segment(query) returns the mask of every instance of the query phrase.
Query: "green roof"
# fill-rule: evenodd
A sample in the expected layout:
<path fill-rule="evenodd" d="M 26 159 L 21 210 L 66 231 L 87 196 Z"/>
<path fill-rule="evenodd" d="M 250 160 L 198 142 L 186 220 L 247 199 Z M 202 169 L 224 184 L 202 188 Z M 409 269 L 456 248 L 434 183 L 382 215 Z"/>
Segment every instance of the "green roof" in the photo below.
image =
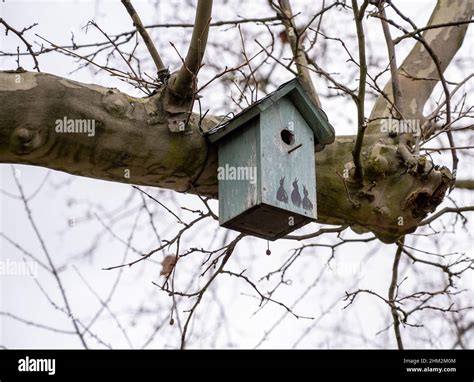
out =
<path fill-rule="evenodd" d="M 335 132 L 326 115 L 323 111 L 314 104 L 298 79 L 295 78 L 290 81 L 283 84 L 276 90 L 260 100 L 256 102 L 236 115 L 231 119 L 224 122 L 209 130 L 206 134 L 210 142 L 214 143 L 221 139 L 228 134 L 238 128 L 270 107 L 279 100 L 284 97 L 288 97 L 314 132 L 315 137 L 320 149 L 325 145 L 332 143 L 335 138 Z"/>

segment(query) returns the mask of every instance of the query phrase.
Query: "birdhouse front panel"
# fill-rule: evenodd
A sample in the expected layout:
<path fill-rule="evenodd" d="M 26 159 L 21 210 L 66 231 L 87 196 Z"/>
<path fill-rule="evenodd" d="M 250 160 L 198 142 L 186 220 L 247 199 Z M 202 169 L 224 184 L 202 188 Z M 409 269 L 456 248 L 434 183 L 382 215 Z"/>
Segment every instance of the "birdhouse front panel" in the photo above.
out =
<path fill-rule="evenodd" d="M 313 220 L 317 218 L 314 140 L 314 133 L 289 98 L 283 98 L 261 114 L 260 119 L 260 167 L 261 179 L 262 203 L 286 210 Z M 288 223 L 291 213 L 286 219 Z"/>

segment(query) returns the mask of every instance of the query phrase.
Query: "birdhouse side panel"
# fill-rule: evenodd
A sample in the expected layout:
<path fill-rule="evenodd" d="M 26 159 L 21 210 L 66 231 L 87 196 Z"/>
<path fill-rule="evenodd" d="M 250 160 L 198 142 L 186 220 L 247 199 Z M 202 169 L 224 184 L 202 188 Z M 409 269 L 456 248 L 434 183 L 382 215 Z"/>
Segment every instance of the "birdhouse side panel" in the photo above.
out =
<path fill-rule="evenodd" d="M 218 174 L 219 200 L 219 219 L 222 224 L 239 215 L 260 203 L 258 190 L 259 184 L 257 165 L 257 161 L 259 146 L 259 118 L 255 118 L 228 135 L 219 142 L 218 153 Z"/>
<path fill-rule="evenodd" d="M 283 98 L 261 114 L 261 128 L 260 152 L 262 191 L 262 202 L 303 216 L 311 219 L 317 219 L 315 162 L 314 143 L 314 133 L 290 99 Z"/>

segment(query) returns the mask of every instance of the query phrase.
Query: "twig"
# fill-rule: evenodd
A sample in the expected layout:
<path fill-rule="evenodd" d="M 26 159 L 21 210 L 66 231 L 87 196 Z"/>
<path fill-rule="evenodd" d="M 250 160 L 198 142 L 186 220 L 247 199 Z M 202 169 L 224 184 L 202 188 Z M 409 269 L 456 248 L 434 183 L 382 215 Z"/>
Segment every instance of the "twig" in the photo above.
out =
<path fill-rule="evenodd" d="M 291 7 L 290 0 L 279 0 L 279 7 L 277 10 L 280 14 L 283 21 L 293 54 L 299 77 L 300 77 L 305 88 L 317 106 L 321 108 L 321 103 L 311 78 L 305 53 L 301 43 L 301 36 L 303 32 L 299 33 L 296 28 L 293 21 L 294 16 Z"/>
<path fill-rule="evenodd" d="M 73 314 L 63 284 L 55 266 L 51 256 L 42 237 L 36 224 L 32 216 L 32 213 L 27 200 L 26 200 L 22 185 L 15 174 L 13 166 L 12 165 L 12 170 L 13 176 L 23 202 L 24 207 L 31 225 L 36 235 L 45 254 L 50 268 L 55 279 L 61 294 L 67 313 L 70 318 L 76 332 L 84 348 L 88 348 L 82 333 L 81 332 L 76 321 L 76 319 Z"/>
<path fill-rule="evenodd" d="M 113 312 L 108 303 L 108 301 L 102 299 L 97 293 L 91 286 L 79 271 L 76 266 L 73 266 L 73 268 L 83 282 L 89 290 L 97 299 L 100 303 L 102 307 L 108 311 L 112 318 L 113 319 L 124 336 L 130 348 L 134 348 L 129 337 L 126 331 L 120 322 L 118 318 L 114 312 Z"/>
<path fill-rule="evenodd" d="M 133 6 L 130 0 L 121 0 L 123 4 L 133 21 L 134 25 L 143 39 L 148 50 L 154 62 L 157 69 L 158 73 L 162 73 L 167 70 L 158 52 L 145 27 L 144 27 L 140 18 Z"/>
<path fill-rule="evenodd" d="M 322 228 L 315 232 L 309 234 L 303 235 L 287 235 L 283 237 L 283 239 L 292 240 L 297 240 L 299 241 L 308 239 L 320 236 L 321 235 L 329 233 L 340 233 L 349 227 L 347 226 L 349 225 L 342 225 L 342 226 L 331 228 Z"/>
<path fill-rule="evenodd" d="M 404 39 L 413 37 L 418 34 L 427 30 L 448 27 L 452 26 L 456 26 L 456 27 L 460 25 L 474 23 L 474 20 L 459 20 L 461 21 L 450 22 L 437 24 L 433 25 L 429 25 L 424 27 L 418 28 L 411 32 L 405 34 L 401 36 L 394 39 L 393 42 L 396 45 Z"/>
<path fill-rule="evenodd" d="M 35 65 L 33 69 L 39 71 L 37 72 L 41 72 L 39 66 L 39 64 L 37 58 L 37 54 L 33 51 L 32 46 L 23 36 L 24 32 L 25 32 L 33 27 L 37 25 L 38 24 L 34 24 L 29 27 L 25 28 L 21 31 L 19 31 L 12 27 L 8 24 L 5 22 L 3 18 L 0 18 L 0 24 L 4 25 L 6 29 L 6 34 L 10 31 L 12 32 L 20 38 L 25 45 L 29 53 L 33 59 Z"/>
<path fill-rule="evenodd" d="M 356 201 L 354 201 L 351 197 L 346 181 L 342 175 L 337 171 L 336 172 L 336 173 L 340 178 L 342 181 L 344 185 L 345 190 L 349 201 L 350 201 L 354 208 L 360 208 L 361 205 L 360 202 Z"/>
<path fill-rule="evenodd" d="M 181 338 L 181 349 L 184 349 L 186 344 L 186 337 L 190 321 L 194 314 L 197 308 L 201 301 L 204 294 L 209 287 L 217 276 L 222 272 L 224 267 L 231 256 L 237 244 L 244 236 L 244 234 L 240 234 L 230 243 L 221 262 L 221 264 L 215 273 L 211 276 L 207 282 L 200 291 L 194 304 L 190 310 L 184 326 Z"/>
<path fill-rule="evenodd" d="M 417 225 L 421 226 L 426 225 L 432 222 L 438 218 L 442 215 L 446 213 L 458 213 L 470 211 L 474 211 L 474 206 L 467 206 L 465 207 L 456 207 L 458 208 L 452 207 L 446 207 L 441 210 L 435 214 L 424 220 Z"/>
<path fill-rule="evenodd" d="M 227 274 L 231 276 L 234 276 L 238 278 L 242 278 L 244 280 L 256 291 L 259 296 L 261 301 L 260 304 L 261 304 L 265 301 L 272 302 L 284 308 L 287 312 L 288 313 L 292 314 L 295 318 L 300 319 L 300 318 L 309 319 L 311 320 L 315 318 L 311 317 L 301 316 L 293 312 L 293 310 L 281 302 L 275 300 L 263 294 L 250 279 L 243 274 L 245 272 L 238 273 L 222 270 L 221 273 L 223 274 Z"/>
<path fill-rule="evenodd" d="M 57 328 L 31 321 L 20 317 L 11 313 L 7 312 L 0 311 L 0 316 L 8 317 L 13 319 L 19 322 L 26 324 L 26 325 L 42 329 L 61 334 L 74 335 L 78 334 L 74 331 L 65 330 Z"/>
<path fill-rule="evenodd" d="M 172 211 L 165 205 L 159 201 L 154 197 L 149 194 L 145 191 L 136 186 L 131 186 L 135 189 L 146 195 L 149 198 L 157 203 L 165 209 L 172 215 L 177 219 L 178 223 L 183 224 L 181 225 L 186 225 L 181 219 L 181 218 Z"/>
<path fill-rule="evenodd" d="M 379 12 L 382 17 L 381 20 L 382 27 L 386 43 L 389 56 L 389 64 L 391 76 L 392 92 L 394 105 L 397 112 L 397 117 L 402 117 L 398 111 L 400 110 L 400 101 L 399 97 L 401 96 L 400 89 L 396 56 L 394 42 L 393 43 L 388 23 L 383 19 L 386 19 L 386 15 L 384 6 L 383 2 L 379 2 Z"/>
<path fill-rule="evenodd" d="M 395 336 L 399 350 L 403 350 L 403 343 L 400 330 L 400 320 L 398 312 L 396 308 L 395 302 L 396 296 L 396 290 L 398 286 L 398 269 L 403 247 L 404 238 L 403 236 L 397 244 L 397 250 L 395 254 L 392 270 L 392 278 L 388 293 L 388 300 L 391 310 L 393 320 Z"/>

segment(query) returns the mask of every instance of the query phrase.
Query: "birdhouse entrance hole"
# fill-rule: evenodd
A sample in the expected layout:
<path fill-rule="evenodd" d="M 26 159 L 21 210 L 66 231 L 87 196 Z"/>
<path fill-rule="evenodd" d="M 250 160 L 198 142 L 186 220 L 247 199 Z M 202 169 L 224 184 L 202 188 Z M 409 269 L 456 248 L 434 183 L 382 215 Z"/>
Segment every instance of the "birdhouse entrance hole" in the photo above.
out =
<path fill-rule="evenodd" d="M 281 129 L 280 135 L 283 142 L 288 145 L 292 145 L 294 143 L 295 139 L 294 133 L 291 131 L 287 129 L 283 129 L 282 131 Z"/>

